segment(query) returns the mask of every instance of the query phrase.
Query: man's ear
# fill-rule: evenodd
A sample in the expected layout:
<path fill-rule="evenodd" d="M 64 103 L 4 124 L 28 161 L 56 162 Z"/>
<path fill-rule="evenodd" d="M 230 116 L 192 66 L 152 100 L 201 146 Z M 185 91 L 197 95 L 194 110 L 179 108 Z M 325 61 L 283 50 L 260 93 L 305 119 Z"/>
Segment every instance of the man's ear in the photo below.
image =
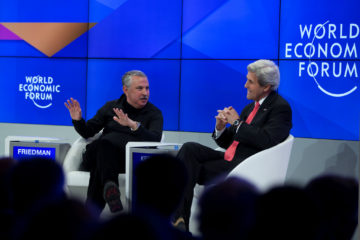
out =
<path fill-rule="evenodd" d="M 273 87 L 271 85 L 267 85 L 266 87 L 265 85 L 264 92 L 268 92 L 267 93 L 271 91 L 271 87 Z"/>
<path fill-rule="evenodd" d="M 128 89 L 124 84 L 123 89 L 123 91 L 126 96 L 127 96 L 127 93 Z"/>

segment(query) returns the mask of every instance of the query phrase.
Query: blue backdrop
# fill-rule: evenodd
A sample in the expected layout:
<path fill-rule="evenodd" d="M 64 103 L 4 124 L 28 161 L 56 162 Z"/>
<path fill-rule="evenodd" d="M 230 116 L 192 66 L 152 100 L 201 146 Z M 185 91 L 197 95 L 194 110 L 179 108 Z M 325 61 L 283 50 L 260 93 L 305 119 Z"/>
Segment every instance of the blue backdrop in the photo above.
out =
<path fill-rule="evenodd" d="M 77 1 L 57 0 L 45 2 L 38 0 L 0 0 L 0 99 L 2 103 L 0 114 L 0 122 L 64 125 L 71 125 L 71 120 L 63 102 L 71 96 L 80 101 L 85 119 L 90 119 L 105 102 L 117 98 L 122 94 L 121 77 L 125 72 L 134 69 L 142 70 L 148 75 L 150 84 L 150 100 L 161 109 L 164 115 L 164 129 L 174 131 L 213 132 L 216 110 L 233 105 L 239 112 L 247 104 L 245 84 L 248 64 L 258 59 L 270 59 L 279 64 L 281 75 L 279 93 L 289 101 L 293 110 L 293 128 L 291 132 L 295 137 L 359 140 L 360 110 L 355 105 L 360 102 L 359 85 L 360 65 L 359 61 L 360 31 L 360 2 L 356 0 L 341 2 L 333 0 L 174 0 L 81 0 Z M 46 24 L 40 30 L 28 31 L 36 28 L 39 23 Z M 48 49 L 54 50 L 50 55 Z"/>

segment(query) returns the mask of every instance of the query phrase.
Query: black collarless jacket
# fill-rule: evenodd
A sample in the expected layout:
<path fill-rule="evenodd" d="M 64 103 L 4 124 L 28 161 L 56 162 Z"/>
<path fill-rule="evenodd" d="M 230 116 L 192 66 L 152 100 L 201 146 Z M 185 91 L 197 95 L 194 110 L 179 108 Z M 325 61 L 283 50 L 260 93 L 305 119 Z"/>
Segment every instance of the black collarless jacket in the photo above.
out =
<path fill-rule="evenodd" d="M 103 131 L 101 138 L 109 140 L 116 145 L 120 145 L 125 146 L 128 141 L 160 141 L 162 136 L 163 124 L 163 117 L 161 111 L 149 101 L 142 109 L 136 109 L 130 106 L 126 101 L 126 96 L 123 94 L 119 99 L 107 102 L 104 106 L 99 109 L 94 117 L 85 122 L 84 118 L 79 121 L 72 121 L 75 129 L 82 137 L 87 138 L 92 137 L 102 129 Z M 113 108 L 117 108 L 121 109 L 128 114 L 129 118 L 133 120 L 142 123 L 137 131 L 131 131 L 130 127 L 123 126 L 112 119 L 115 115 Z"/>
<path fill-rule="evenodd" d="M 255 106 L 255 101 L 244 108 L 240 115 L 240 120 L 243 121 L 236 132 L 236 127 L 232 126 L 226 128 L 219 138 L 215 139 L 216 143 L 221 147 L 227 149 L 232 143 L 235 140 L 239 142 L 233 159 L 242 160 L 260 151 L 271 147 L 285 140 L 289 136 L 292 125 L 292 113 L 291 108 L 287 101 L 276 92 L 272 91 L 267 97 L 261 105 L 258 111 L 250 124 L 245 123 L 245 121 Z"/>

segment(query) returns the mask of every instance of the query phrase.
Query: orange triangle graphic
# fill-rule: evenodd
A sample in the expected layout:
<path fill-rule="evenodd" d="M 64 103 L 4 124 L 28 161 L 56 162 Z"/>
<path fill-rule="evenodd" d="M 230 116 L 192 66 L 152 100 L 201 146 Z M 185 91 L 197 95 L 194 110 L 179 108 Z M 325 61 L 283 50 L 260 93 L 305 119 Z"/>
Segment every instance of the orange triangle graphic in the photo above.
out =
<path fill-rule="evenodd" d="M 49 57 L 52 56 L 72 42 L 94 26 L 97 24 L 95 23 L 29 23 L 14 23 L 6 22 L 1 24 L 20 37 L 25 41 Z"/>

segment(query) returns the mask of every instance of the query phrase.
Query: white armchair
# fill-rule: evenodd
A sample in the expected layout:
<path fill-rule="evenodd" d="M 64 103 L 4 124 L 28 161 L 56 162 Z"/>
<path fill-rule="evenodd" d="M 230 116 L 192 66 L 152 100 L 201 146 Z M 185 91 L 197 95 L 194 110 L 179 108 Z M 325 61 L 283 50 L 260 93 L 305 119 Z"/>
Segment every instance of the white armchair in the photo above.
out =
<path fill-rule="evenodd" d="M 294 141 L 294 137 L 290 134 L 287 139 L 275 146 L 265 150 L 259 152 L 249 157 L 244 161 L 232 170 L 228 175 L 228 177 L 233 176 L 238 176 L 243 178 L 251 182 L 261 191 L 266 191 L 272 187 L 278 185 L 283 185 L 285 181 L 286 177 L 287 170 L 290 158 L 292 146 Z"/>
<path fill-rule="evenodd" d="M 235 176 L 240 177 L 254 184 L 260 191 L 264 192 L 274 186 L 284 185 L 292 147 L 295 138 L 290 134 L 287 139 L 277 145 L 259 152 L 247 158 L 232 170 L 226 177 Z M 203 191 L 204 187 L 197 184 L 194 189 L 194 196 L 191 209 L 190 226 L 190 231 L 195 235 L 199 235 L 197 218 L 198 210 L 198 201 Z"/>
<path fill-rule="evenodd" d="M 67 192 L 70 196 L 85 200 L 90 177 L 90 173 L 86 171 L 80 171 L 79 168 L 82 161 L 82 156 L 85 149 L 86 145 L 99 138 L 102 133 L 102 131 L 93 137 L 86 139 L 79 137 L 71 146 L 64 160 L 63 164 L 63 168 L 65 173 L 66 179 L 66 188 Z M 128 200 L 125 198 L 128 194 L 126 190 L 126 178 L 130 178 L 124 173 L 118 175 L 119 186 L 121 194 L 121 200 L 123 204 L 124 209 L 128 211 Z M 126 147 L 126 159 L 129 159 L 129 147 L 134 146 L 157 146 L 162 144 L 158 142 L 129 142 Z M 161 140 L 162 142 L 164 139 L 164 133 Z"/>

